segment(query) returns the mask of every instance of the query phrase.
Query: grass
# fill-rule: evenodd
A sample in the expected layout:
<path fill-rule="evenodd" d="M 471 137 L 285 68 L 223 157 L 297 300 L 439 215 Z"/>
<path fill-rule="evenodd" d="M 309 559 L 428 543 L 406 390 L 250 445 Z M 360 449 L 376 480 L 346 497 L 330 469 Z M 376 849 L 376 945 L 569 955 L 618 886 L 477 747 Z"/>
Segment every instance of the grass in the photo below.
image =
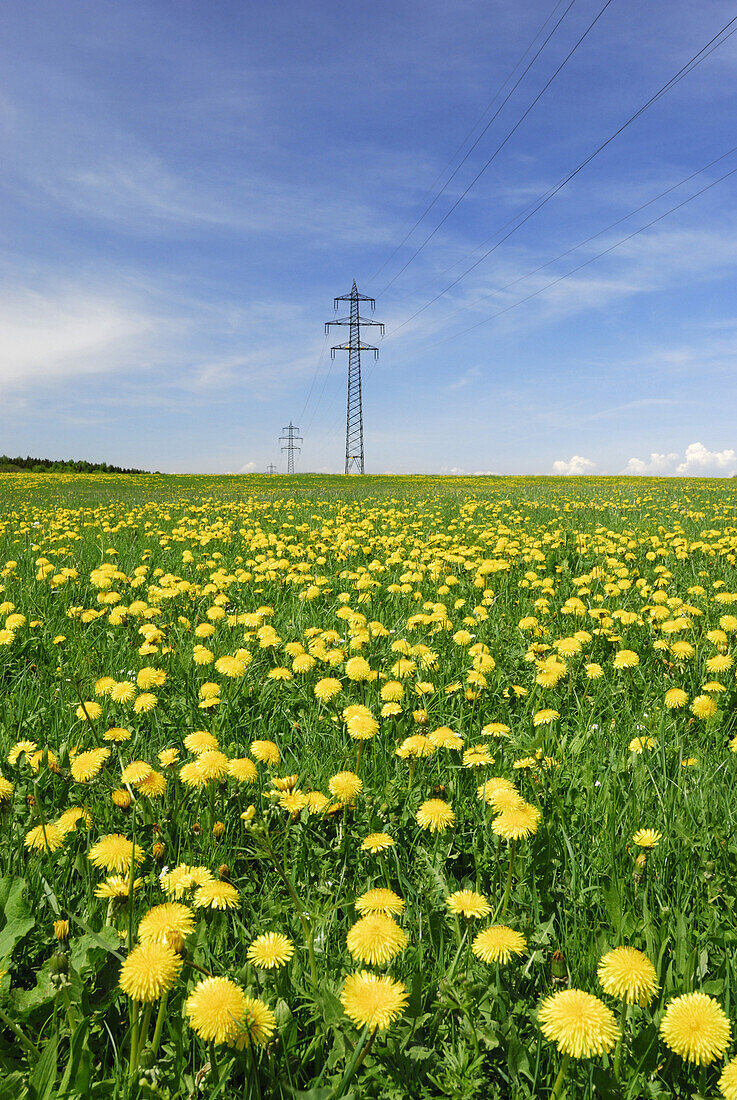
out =
<path fill-rule="evenodd" d="M 714 670 L 713 657 L 733 655 L 737 630 L 737 489 L 726 481 L 495 478 L 179 477 L 15 473 L 0 478 L 0 745 L 3 777 L 13 786 L 0 817 L 0 1029 L 1 1097 L 140 1096 L 353 1097 L 620 1097 L 716 1096 L 727 1049 L 702 1070 L 669 1049 L 658 1034 L 665 1007 L 674 996 L 703 990 L 734 1019 L 735 959 L 735 666 Z M 195 926 L 183 947 L 181 974 L 163 1000 L 138 1007 L 117 985 L 144 913 L 167 900 L 159 875 L 183 863 L 200 866 L 239 892 L 234 909 L 192 908 Z M 567 1062 L 537 1024 L 541 1000 L 568 987 L 594 993 L 625 1024 L 621 1049 Z M 185 1012 L 186 1000 L 207 974 L 225 977 L 274 1015 L 267 1031 L 241 1050 L 200 1038 Z M 358 896 L 384 886 L 402 897 L 407 947 L 384 964 L 364 964 L 346 948 Z M 600 956 L 623 943 L 641 949 L 655 965 L 660 989 L 651 1005 L 627 1009 L 604 993 L 596 977 Z M 340 1001 L 347 975 L 365 968 L 404 984 L 406 1003 L 387 1029 L 355 1026 Z M 497 815 L 476 789 L 495 775 L 511 781 L 542 817 L 537 831 L 513 845 L 493 832 Z M 189 786 L 179 770 L 196 759 L 183 740 L 196 729 L 212 732 L 228 759 L 253 758 L 258 775 L 249 785 L 225 773 Z M 93 844 L 118 832 L 144 849 L 140 867 L 126 866 L 119 898 L 95 896 L 107 874 L 88 859 Z M 524 935 L 526 951 L 504 964 L 482 962 L 471 949 L 475 935 L 496 922 Z M 288 936 L 295 951 L 284 967 L 263 970 L 247 959 L 249 944 L 269 930 Z M 53 852 L 26 846 L 28 830 L 52 825 L 72 806 L 87 812 Z M 485 895 L 492 912 L 470 921 L 449 911 L 447 897 L 462 888 Z M 152 798 L 119 777 L 137 759 L 167 779 L 164 792 Z M 434 797 L 453 807 L 453 827 L 431 834 L 415 818 L 422 803 Z M 380 723 L 375 738 L 352 739 L 342 711 L 363 704 Z M 358 774 L 363 788 L 347 806 L 330 797 L 329 780 L 342 770 Z M 462 751 L 416 742 L 397 756 L 404 740 L 446 727 L 464 739 Z M 112 752 L 88 782 L 75 780 L 75 756 L 101 746 Z M 389 680 L 403 684 L 397 714 L 387 714 L 381 689 Z M 388 832 L 395 846 L 373 855 L 360 845 L 373 832 Z M 352 680 L 348 660 L 364 656 L 377 679 Z M 279 747 L 278 766 L 254 760 L 259 739 Z M 481 743 L 494 763 L 464 766 L 463 751 Z M 322 703 L 313 689 L 325 677 L 340 681 L 340 694 Z M 662 837 L 649 854 L 631 839 L 643 827 Z M 547 680 L 542 664 L 561 644 L 563 670 Z M 323 792 L 323 811 L 299 808 L 299 793 Z M 105 692 L 104 678 L 131 686 L 127 703 Z M 677 686 L 688 694 L 680 710 L 664 706 L 665 692 Z M 613 658 L 623 649 L 638 655 L 634 667 L 616 669 Z M 272 781 L 296 775 L 297 803 Z M 716 703 L 708 718 L 690 709 L 700 695 Z M 315 658 L 314 668 L 293 671 L 300 648 Z M 56 940 L 53 921 L 69 921 L 69 939 Z M 110 727 L 127 729 L 130 740 L 105 741 Z M 115 805 L 112 791 L 128 790 L 130 807 Z M 180 754 L 170 767 L 157 759 L 168 748 Z M 229 675 L 215 666 L 226 655 L 236 659 Z M 210 650 L 210 663 L 197 664 L 195 646 Z M 557 713 L 548 724 L 533 721 L 545 709 Z M 150 710 L 134 700 L 154 695 Z"/>

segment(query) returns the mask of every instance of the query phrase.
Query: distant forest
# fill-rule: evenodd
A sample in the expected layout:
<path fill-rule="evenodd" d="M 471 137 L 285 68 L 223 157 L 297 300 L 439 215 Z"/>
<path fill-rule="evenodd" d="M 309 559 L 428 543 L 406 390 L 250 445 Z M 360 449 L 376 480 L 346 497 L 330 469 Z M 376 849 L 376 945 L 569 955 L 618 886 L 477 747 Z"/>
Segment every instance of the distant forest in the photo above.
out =
<path fill-rule="evenodd" d="M 93 463 L 83 460 L 52 460 L 29 456 L 23 457 L 10 457 L 6 455 L 0 455 L 0 472 L 19 472 L 25 470 L 36 472 L 59 471 L 68 471 L 88 473 L 96 472 L 109 473 L 142 474 L 149 471 L 132 468 L 124 468 L 106 463 Z"/>

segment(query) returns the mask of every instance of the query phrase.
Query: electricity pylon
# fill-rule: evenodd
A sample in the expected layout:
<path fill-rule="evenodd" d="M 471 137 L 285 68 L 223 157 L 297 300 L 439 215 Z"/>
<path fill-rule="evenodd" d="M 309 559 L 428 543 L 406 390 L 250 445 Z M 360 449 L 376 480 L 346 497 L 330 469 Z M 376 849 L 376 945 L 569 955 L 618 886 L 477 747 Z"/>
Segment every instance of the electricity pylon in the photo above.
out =
<path fill-rule="evenodd" d="M 363 318 L 359 314 L 359 301 L 369 302 L 372 312 L 375 307 L 375 300 L 359 293 L 354 279 L 350 294 L 334 298 L 334 308 L 338 310 L 338 303 L 344 301 L 350 302 L 350 316 L 327 322 L 325 326 L 326 335 L 332 325 L 349 326 L 349 342 L 331 348 L 331 358 L 335 359 L 335 351 L 340 350 L 348 350 L 348 378 L 345 469 L 346 475 L 353 470 L 361 474 L 365 473 L 363 430 L 360 351 L 371 351 L 378 359 L 378 348 L 361 342 L 360 325 L 370 325 L 380 327 L 383 336 L 384 330 L 383 323 Z"/>
<path fill-rule="evenodd" d="M 294 474 L 294 451 L 301 452 L 301 447 L 295 444 L 303 442 L 303 437 L 297 435 L 299 428 L 293 425 L 290 420 L 289 425 L 283 429 L 283 434 L 280 438 L 280 442 L 286 442 L 286 446 L 281 447 L 282 452 L 287 451 L 288 474 Z"/>
<path fill-rule="evenodd" d="M 267 466 L 266 473 L 269 475 L 274 475 L 278 472 L 276 467 L 272 462 Z"/>

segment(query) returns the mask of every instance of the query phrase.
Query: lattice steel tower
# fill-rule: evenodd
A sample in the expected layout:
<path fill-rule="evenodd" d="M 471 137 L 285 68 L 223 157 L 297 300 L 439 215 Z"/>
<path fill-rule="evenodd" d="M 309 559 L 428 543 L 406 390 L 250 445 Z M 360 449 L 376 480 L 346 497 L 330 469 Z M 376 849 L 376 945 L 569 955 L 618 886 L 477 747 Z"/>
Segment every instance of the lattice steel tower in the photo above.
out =
<path fill-rule="evenodd" d="M 349 342 L 331 348 L 331 358 L 335 359 L 335 351 L 340 350 L 348 350 L 348 378 L 345 471 L 346 475 L 353 471 L 361 474 L 365 473 L 362 407 L 361 372 L 360 351 L 370 351 L 374 353 L 374 359 L 378 358 L 378 348 L 361 342 L 360 325 L 370 325 L 380 327 L 383 335 L 384 329 L 383 323 L 359 317 L 359 301 L 370 302 L 372 312 L 375 307 L 375 300 L 359 293 L 354 279 L 350 294 L 334 298 L 334 308 L 338 310 L 338 302 L 350 301 L 350 315 L 346 317 L 327 322 L 325 326 L 326 335 L 332 325 L 349 326 Z"/>
<path fill-rule="evenodd" d="M 294 474 L 294 451 L 301 452 L 301 447 L 295 444 L 303 442 L 303 437 L 297 435 L 299 428 L 293 425 L 290 420 L 289 425 L 283 429 L 283 434 L 280 438 L 280 443 L 285 441 L 286 445 L 281 447 L 282 452 L 287 451 L 288 474 Z"/>

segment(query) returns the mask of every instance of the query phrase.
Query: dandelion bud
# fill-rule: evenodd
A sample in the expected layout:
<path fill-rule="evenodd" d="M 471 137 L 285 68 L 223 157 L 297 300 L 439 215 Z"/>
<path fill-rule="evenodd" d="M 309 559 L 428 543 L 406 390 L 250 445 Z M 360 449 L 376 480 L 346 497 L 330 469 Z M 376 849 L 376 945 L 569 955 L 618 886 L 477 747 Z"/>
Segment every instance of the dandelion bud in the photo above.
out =
<path fill-rule="evenodd" d="M 568 983 L 568 970 L 565 958 L 561 951 L 557 950 L 552 953 L 551 960 L 551 976 L 554 983 L 565 985 Z"/>
<path fill-rule="evenodd" d="M 129 808 L 132 802 L 132 796 L 130 792 L 121 788 L 122 789 L 117 789 L 112 792 L 112 800 L 115 806 L 122 809 L 126 809 Z"/>
<path fill-rule="evenodd" d="M 156 842 L 152 847 L 152 853 L 155 859 L 159 860 L 163 857 L 165 850 L 164 845 L 160 842 Z"/>
<path fill-rule="evenodd" d="M 222 821 L 218 821 L 213 824 L 212 831 L 214 837 L 218 838 L 222 836 L 225 831 L 225 825 Z"/>
<path fill-rule="evenodd" d="M 34 795 L 27 795 L 27 803 L 30 808 L 34 808 L 37 804 Z"/>
<path fill-rule="evenodd" d="M 196 836 L 201 836 L 203 831 L 202 827 L 198 821 L 195 821 L 192 826 L 192 833 Z"/>
<path fill-rule="evenodd" d="M 218 869 L 218 875 L 221 881 L 229 881 L 230 875 L 230 870 L 228 864 L 222 863 Z"/>
<path fill-rule="evenodd" d="M 62 953 L 58 952 L 53 955 L 49 961 L 49 975 L 51 984 L 58 990 L 69 985 L 69 979 L 68 975 L 69 963 L 67 956 Z"/>

